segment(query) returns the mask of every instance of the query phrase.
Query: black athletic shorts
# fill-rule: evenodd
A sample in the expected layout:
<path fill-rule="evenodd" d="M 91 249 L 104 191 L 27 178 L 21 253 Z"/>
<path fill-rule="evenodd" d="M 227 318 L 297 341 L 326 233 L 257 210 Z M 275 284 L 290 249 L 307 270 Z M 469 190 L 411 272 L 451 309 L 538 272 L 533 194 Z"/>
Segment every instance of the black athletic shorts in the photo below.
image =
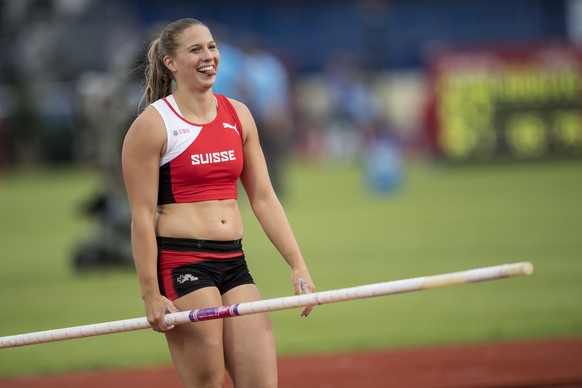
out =
<path fill-rule="evenodd" d="M 174 300 L 196 290 L 206 287 L 217 287 L 222 295 L 236 286 L 255 283 L 247 267 L 241 240 L 227 241 L 218 241 L 162 237 L 157 237 L 158 251 L 158 280 L 161 293 L 169 299 Z"/>

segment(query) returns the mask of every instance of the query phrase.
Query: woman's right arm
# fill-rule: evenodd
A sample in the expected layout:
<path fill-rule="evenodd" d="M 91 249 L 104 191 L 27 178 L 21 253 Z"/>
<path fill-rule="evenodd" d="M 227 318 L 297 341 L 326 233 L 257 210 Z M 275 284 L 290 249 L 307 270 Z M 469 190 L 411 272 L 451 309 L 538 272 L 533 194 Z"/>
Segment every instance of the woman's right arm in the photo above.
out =
<path fill-rule="evenodd" d="M 165 313 L 178 311 L 171 302 L 161 295 L 158 284 L 157 261 L 157 245 L 155 232 L 160 156 L 166 144 L 166 134 L 163 121 L 155 109 L 150 106 L 133 122 L 127 133 L 123 144 L 122 155 L 123 174 L 132 216 L 131 231 L 132 250 L 142 296 L 145 306 L 147 319 L 154 330 L 163 332 L 172 328 L 166 325 L 164 319 Z"/>

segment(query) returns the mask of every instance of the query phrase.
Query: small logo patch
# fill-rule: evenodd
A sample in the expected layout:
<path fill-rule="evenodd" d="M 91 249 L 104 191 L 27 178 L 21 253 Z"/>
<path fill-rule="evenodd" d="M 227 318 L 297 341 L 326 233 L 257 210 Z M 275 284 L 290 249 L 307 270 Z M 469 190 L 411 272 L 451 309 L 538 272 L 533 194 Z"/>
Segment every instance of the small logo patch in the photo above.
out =
<path fill-rule="evenodd" d="M 198 281 L 198 277 L 195 276 L 191 274 L 183 274 L 185 275 L 181 275 L 177 278 L 177 282 L 181 284 L 182 284 L 189 281 L 190 282 L 194 282 Z"/>
<path fill-rule="evenodd" d="M 236 123 L 234 126 L 228 123 L 223 122 L 223 126 L 225 129 L 228 128 L 233 129 L 240 137 L 240 134 L 237 128 L 236 127 Z"/>
<path fill-rule="evenodd" d="M 179 136 L 177 135 L 187 134 L 191 133 L 190 129 L 186 128 L 180 128 L 177 130 L 173 130 L 173 136 Z"/>

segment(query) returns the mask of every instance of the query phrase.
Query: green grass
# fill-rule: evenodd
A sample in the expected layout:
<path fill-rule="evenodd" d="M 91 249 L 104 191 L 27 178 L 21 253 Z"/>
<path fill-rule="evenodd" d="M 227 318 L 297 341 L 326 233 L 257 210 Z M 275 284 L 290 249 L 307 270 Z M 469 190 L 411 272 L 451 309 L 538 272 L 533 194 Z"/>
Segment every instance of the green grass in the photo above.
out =
<path fill-rule="evenodd" d="M 582 165 L 580 161 L 446 168 L 442 166 L 410 166 L 405 183 L 397 193 L 381 196 L 368 191 L 358 167 L 319 167 L 295 164 L 288 171 L 288 194 L 283 201 L 319 291 L 527 260 L 535 265 L 533 276 L 393 296 L 318 306 L 308 319 L 299 317 L 299 310 L 272 313 L 279 354 L 302 353 L 539 338 L 582 336 L 582 309 L 579 300 L 582 292 Z M 72 270 L 70 255 L 75 243 L 92 231 L 92 224 L 78 213 L 79 206 L 97 187 L 95 176 L 79 169 L 0 176 L 0 244 L 3 254 L 0 267 L 0 336 L 143 316 L 143 308 L 134 272 L 121 270 L 79 275 Z M 10 349 L 0 349 L 0 376 L 170 363 L 163 336 L 147 330 Z M 246 224 L 245 249 L 252 272 L 266 299 L 291 294 L 288 269 L 261 231 L 247 206 L 241 205 Z"/>

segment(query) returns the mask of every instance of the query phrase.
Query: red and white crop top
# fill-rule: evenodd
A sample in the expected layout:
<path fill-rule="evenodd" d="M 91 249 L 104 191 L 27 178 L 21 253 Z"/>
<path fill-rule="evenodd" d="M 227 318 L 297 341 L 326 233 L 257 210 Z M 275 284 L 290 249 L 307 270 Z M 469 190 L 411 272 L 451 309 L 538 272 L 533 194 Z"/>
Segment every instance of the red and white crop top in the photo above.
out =
<path fill-rule="evenodd" d="M 242 136 L 242 128 L 238 115 L 229 100 L 223 95 L 215 94 L 218 110 L 217 118 L 206 124 L 196 124 L 188 121 L 182 116 L 172 95 L 156 101 L 152 104 L 160 114 L 165 124 L 167 135 L 167 148 L 160 161 L 158 204 L 196 202 L 210 200 L 237 199 L 237 182 L 243 167 Z"/>

